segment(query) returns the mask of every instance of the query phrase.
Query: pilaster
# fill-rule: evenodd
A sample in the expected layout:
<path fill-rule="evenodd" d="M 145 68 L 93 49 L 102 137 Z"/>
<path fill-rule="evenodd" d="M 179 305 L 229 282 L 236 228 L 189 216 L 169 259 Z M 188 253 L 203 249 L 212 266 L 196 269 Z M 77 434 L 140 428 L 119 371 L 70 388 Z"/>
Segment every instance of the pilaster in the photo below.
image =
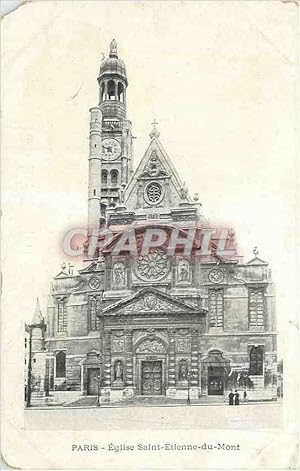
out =
<path fill-rule="evenodd" d="M 110 387 L 111 385 L 111 331 L 109 331 L 104 333 L 104 374 L 103 383 L 105 387 Z"/>
<path fill-rule="evenodd" d="M 171 387 L 175 387 L 175 337 L 175 333 L 176 333 L 175 329 L 169 329 L 168 333 L 169 341 L 169 355 L 168 376 L 168 387 L 173 388 Z"/>
<path fill-rule="evenodd" d="M 191 376 L 191 387 L 195 387 L 199 385 L 199 375 L 198 346 L 198 330 L 196 329 L 192 329 L 191 334 L 191 370 L 193 373 Z"/>
<path fill-rule="evenodd" d="M 125 337 L 125 359 L 126 363 L 125 368 L 126 374 L 125 372 L 126 378 L 126 387 L 133 387 L 133 334 L 132 330 L 126 330 Z"/>

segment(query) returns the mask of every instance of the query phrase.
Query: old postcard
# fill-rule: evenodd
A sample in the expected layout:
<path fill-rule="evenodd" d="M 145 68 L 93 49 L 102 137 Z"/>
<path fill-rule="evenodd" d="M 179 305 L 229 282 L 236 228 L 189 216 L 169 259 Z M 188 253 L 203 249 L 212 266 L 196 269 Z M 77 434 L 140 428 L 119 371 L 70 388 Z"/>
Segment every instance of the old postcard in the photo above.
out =
<path fill-rule="evenodd" d="M 299 168 L 296 137 L 298 1 L 66 1 L 27 1 L 2 19 L 2 208 L 3 216 L 2 377 L 3 459 L 7 466 L 24 469 L 240 469 L 294 469 L 298 468 L 299 376 L 299 266 L 297 262 Z"/>

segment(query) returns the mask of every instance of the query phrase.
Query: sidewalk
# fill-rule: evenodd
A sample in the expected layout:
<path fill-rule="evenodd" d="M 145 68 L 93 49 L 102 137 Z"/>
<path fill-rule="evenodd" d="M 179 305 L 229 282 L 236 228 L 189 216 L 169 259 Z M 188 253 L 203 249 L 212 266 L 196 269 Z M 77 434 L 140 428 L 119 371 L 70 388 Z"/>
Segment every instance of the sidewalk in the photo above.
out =
<path fill-rule="evenodd" d="M 197 400 L 191 400 L 189 405 L 186 399 L 174 400 L 158 398 L 155 399 L 151 398 L 143 398 L 141 401 L 140 398 L 133 398 L 133 400 L 127 400 L 106 404 L 101 404 L 101 406 L 97 406 L 97 396 L 91 396 L 87 397 L 84 397 L 76 401 L 66 404 L 32 405 L 30 409 L 46 409 L 44 410 L 53 409 L 79 409 L 124 408 L 129 408 L 133 407 L 137 408 L 144 407 L 148 408 L 151 407 L 184 407 L 207 406 L 205 407 L 214 406 L 229 406 L 228 401 L 224 402 L 223 398 L 219 400 L 214 398 L 210 398 L 204 397 Z M 272 404 L 282 402 L 282 398 L 277 400 L 255 400 L 245 403 L 241 402 L 239 406 L 241 407 L 256 404 Z"/>

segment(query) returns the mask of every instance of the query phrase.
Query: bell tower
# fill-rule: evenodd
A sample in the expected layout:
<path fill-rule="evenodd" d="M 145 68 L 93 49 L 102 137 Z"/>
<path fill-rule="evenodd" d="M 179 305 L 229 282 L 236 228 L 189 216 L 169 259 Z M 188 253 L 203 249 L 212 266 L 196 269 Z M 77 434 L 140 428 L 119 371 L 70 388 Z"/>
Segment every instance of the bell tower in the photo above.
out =
<path fill-rule="evenodd" d="M 131 122 L 127 119 L 126 100 L 126 95 L 128 83 L 125 64 L 118 56 L 117 44 L 114 39 L 110 45 L 109 57 L 105 59 L 101 62 L 98 79 L 99 89 L 99 108 L 102 114 L 101 139 L 101 173 L 100 177 L 101 185 L 101 195 L 100 199 L 101 215 L 105 214 L 107 209 L 113 209 L 122 199 L 123 191 L 133 171 L 132 127 Z"/>

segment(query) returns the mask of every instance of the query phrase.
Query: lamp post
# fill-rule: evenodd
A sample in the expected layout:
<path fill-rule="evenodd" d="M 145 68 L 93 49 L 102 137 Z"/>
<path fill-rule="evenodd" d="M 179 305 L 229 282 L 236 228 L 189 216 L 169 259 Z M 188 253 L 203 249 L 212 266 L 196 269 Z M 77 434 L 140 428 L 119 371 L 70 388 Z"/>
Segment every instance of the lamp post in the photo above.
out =
<path fill-rule="evenodd" d="M 25 324 L 25 331 L 30 334 L 29 335 L 29 350 L 28 363 L 27 378 L 26 399 L 26 407 L 31 407 L 31 403 L 32 381 L 32 337 L 33 329 L 36 328 L 40 328 L 44 331 L 46 330 L 46 326 L 44 322 L 42 320 L 42 322 L 35 324 Z"/>
<path fill-rule="evenodd" d="M 188 384 L 187 393 L 187 405 L 189 405 L 191 404 L 190 397 L 190 388 L 191 378 L 194 378 L 195 376 L 195 371 L 193 370 L 189 370 L 187 373 Z"/>
<path fill-rule="evenodd" d="M 95 380 L 97 380 L 97 407 L 101 407 L 100 397 L 101 387 L 101 376 L 99 371 L 99 374 L 95 376 L 94 377 Z"/>

